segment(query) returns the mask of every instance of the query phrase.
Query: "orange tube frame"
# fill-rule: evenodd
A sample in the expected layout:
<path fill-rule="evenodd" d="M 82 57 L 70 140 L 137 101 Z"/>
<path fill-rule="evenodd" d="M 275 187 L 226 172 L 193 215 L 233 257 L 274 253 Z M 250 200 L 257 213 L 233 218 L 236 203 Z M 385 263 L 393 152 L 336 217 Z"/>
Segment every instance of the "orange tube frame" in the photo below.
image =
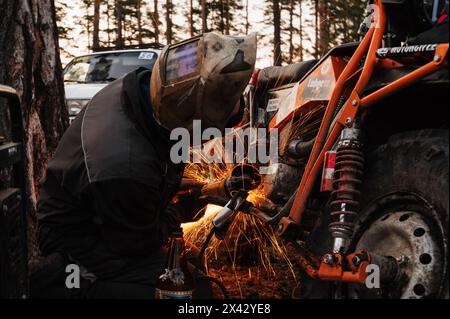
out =
<path fill-rule="evenodd" d="M 332 96 L 329 102 L 313 148 L 306 167 L 288 218 L 282 219 L 279 225 L 279 233 L 282 234 L 286 229 L 289 223 L 300 225 L 307 200 L 312 190 L 315 181 L 322 167 L 325 154 L 334 144 L 340 135 L 342 130 L 348 123 L 352 123 L 361 107 L 366 107 L 415 82 L 440 68 L 445 63 L 445 57 L 448 52 L 448 43 L 439 45 L 436 51 L 436 56 L 440 58 L 423 66 L 360 100 L 360 95 L 370 80 L 376 65 L 379 61 L 375 52 L 381 47 L 386 24 L 386 12 L 381 0 L 377 0 L 376 4 L 379 8 L 378 20 L 373 23 L 339 78 Z M 359 79 L 346 103 L 338 120 L 327 137 L 333 119 L 332 116 L 337 108 L 337 104 L 348 78 L 357 70 L 359 63 L 367 51 L 367 56 Z"/>

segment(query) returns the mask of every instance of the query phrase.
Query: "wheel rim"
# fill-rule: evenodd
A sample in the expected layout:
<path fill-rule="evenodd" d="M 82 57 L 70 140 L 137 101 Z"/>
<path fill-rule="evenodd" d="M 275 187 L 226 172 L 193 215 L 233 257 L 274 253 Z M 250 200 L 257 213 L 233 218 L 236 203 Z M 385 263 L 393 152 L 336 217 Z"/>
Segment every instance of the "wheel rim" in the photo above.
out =
<path fill-rule="evenodd" d="M 350 297 L 357 298 L 404 298 L 413 299 L 424 298 L 438 295 L 442 279 L 444 258 L 440 244 L 441 239 L 434 237 L 430 221 L 420 213 L 409 211 L 399 211 L 383 215 L 373 222 L 365 231 L 360 238 L 356 246 L 356 250 L 364 250 L 382 256 L 388 256 L 396 258 L 400 270 L 395 281 L 390 283 L 381 283 L 381 289 L 370 289 L 355 285 L 350 285 L 349 290 Z"/>

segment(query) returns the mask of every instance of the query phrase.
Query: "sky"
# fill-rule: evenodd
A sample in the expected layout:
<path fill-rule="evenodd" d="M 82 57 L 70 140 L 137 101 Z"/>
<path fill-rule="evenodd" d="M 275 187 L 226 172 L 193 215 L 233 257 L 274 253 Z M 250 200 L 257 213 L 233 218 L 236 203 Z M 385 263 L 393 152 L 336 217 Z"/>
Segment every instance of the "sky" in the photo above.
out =
<path fill-rule="evenodd" d="M 88 46 L 88 40 L 87 36 L 79 22 L 85 14 L 85 10 L 82 5 L 82 0 L 70 0 L 70 4 L 71 8 L 63 19 L 62 24 L 73 28 L 72 32 L 70 32 L 68 40 L 60 39 L 61 55 L 61 59 L 64 67 L 73 57 L 89 53 Z M 258 57 L 256 67 L 261 68 L 272 65 L 272 53 L 273 47 L 270 42 L 273 34 L 273 27 L 263 22 L 264 18 L 264 8 L 266 4 L 264 0 L 249 0 L 249 23 L 251 27 L 250 32 L 257 32 L 262 39 L 258 42 Z M 175 24 L 182 25 L 187 24 L 187 17 L 180 12 L 173 17 Z M 186 4 L 186 0 L 173 0 L 175 6 Z M 304 7 L 304 16 L 308 17 L 308 14 L 312 14 L 309 7 Z M 106 25 L 106 21 L 101 21 L 100 29 Z M 304 46 L 311 46 L 311 41 L 306 41 Z M 56 3 L 69 2 L 66 0 L 56 0 Z M 299 37 L 295 36 L 293 41 L 299 43 Z M 293 23 L 298 25 L 300 21 L 296 18 Z M 145 1 L 149 7 L 152 1 Z M 282 19 L 288 19 L 288 16 L 282 16 Z M 143 10 L 151 10 L 151 8 L 143 8 Z M 306 29 L 306 35 L 308 39 L 308 31 Z M 313 30 L 309 30 L 311 35 Z M 186 33 L 185 38 L 189 37 Z M 161 7 L 161 16 L 163 12 Z"/>

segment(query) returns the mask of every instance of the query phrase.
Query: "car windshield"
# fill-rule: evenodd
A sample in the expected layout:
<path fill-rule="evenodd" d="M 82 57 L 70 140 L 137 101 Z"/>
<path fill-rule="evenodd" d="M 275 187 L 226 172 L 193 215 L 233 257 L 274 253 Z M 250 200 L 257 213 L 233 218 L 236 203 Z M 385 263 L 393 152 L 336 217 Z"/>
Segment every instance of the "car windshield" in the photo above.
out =
<path fill-rule="evenodd" d="M 100 53 L 95 55 L 85 56 L 76 58 L 65 67 L 64 76 L 64 82 L 89 83 L 104 83 L 113 81 L 132 71 L 137 69 L 140 67 L 144 67 L 151 70 L 157 58 L 157 53 L 150 51 L 143 51 L 139 52 L 105 53 Z"/>

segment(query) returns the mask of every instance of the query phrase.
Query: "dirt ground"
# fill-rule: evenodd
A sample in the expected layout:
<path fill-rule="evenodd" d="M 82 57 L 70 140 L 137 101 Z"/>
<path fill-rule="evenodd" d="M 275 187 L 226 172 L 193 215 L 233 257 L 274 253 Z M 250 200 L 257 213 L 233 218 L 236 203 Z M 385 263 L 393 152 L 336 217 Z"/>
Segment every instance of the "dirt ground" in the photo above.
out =
<path fill-rule="evenodd" d="M 215 236 L 209 244 L 205 257 L 207 266 L 207 274 L 223 283 L 231 299 L 291 299 L 293 291 L 297 287 L 300 268 L 289 255 L 285 247 L 275 236 L 272 229 L 257 223 L 252 219 L 244 219 L 241 214 L 241 219 L 233 223 L 229 230 L 225 240 L 216 240 Z M 205 228 L 207 231 L 210 222 L 207 220 L 191 229 L 186 239 L 189 255 L 196 257 L 192 260 L 196 262 L 201 248 L 205 241 Z M 219 288 L 215 286 L 215 298 L 222 298 L 223 294 Z"/>
<path fill-rule="evenodd" d="M 210 263 L 209 275 L 222 281 L 228 292 L 230 298 L 235 299 L 288 299 L 292 298 L 292 292 L 297 286 L 297 280 L 294 276 L 289 266 L 285 262 L 275 261 L 273 264 L 274 273 L 270 273 L 260 266 L 234 266 L 227 264 L 221 265 L 218 263 Z M 223 295 L 219 289 L 215 286 L 214 291 L 216 297 L 221 298 Z"/>

